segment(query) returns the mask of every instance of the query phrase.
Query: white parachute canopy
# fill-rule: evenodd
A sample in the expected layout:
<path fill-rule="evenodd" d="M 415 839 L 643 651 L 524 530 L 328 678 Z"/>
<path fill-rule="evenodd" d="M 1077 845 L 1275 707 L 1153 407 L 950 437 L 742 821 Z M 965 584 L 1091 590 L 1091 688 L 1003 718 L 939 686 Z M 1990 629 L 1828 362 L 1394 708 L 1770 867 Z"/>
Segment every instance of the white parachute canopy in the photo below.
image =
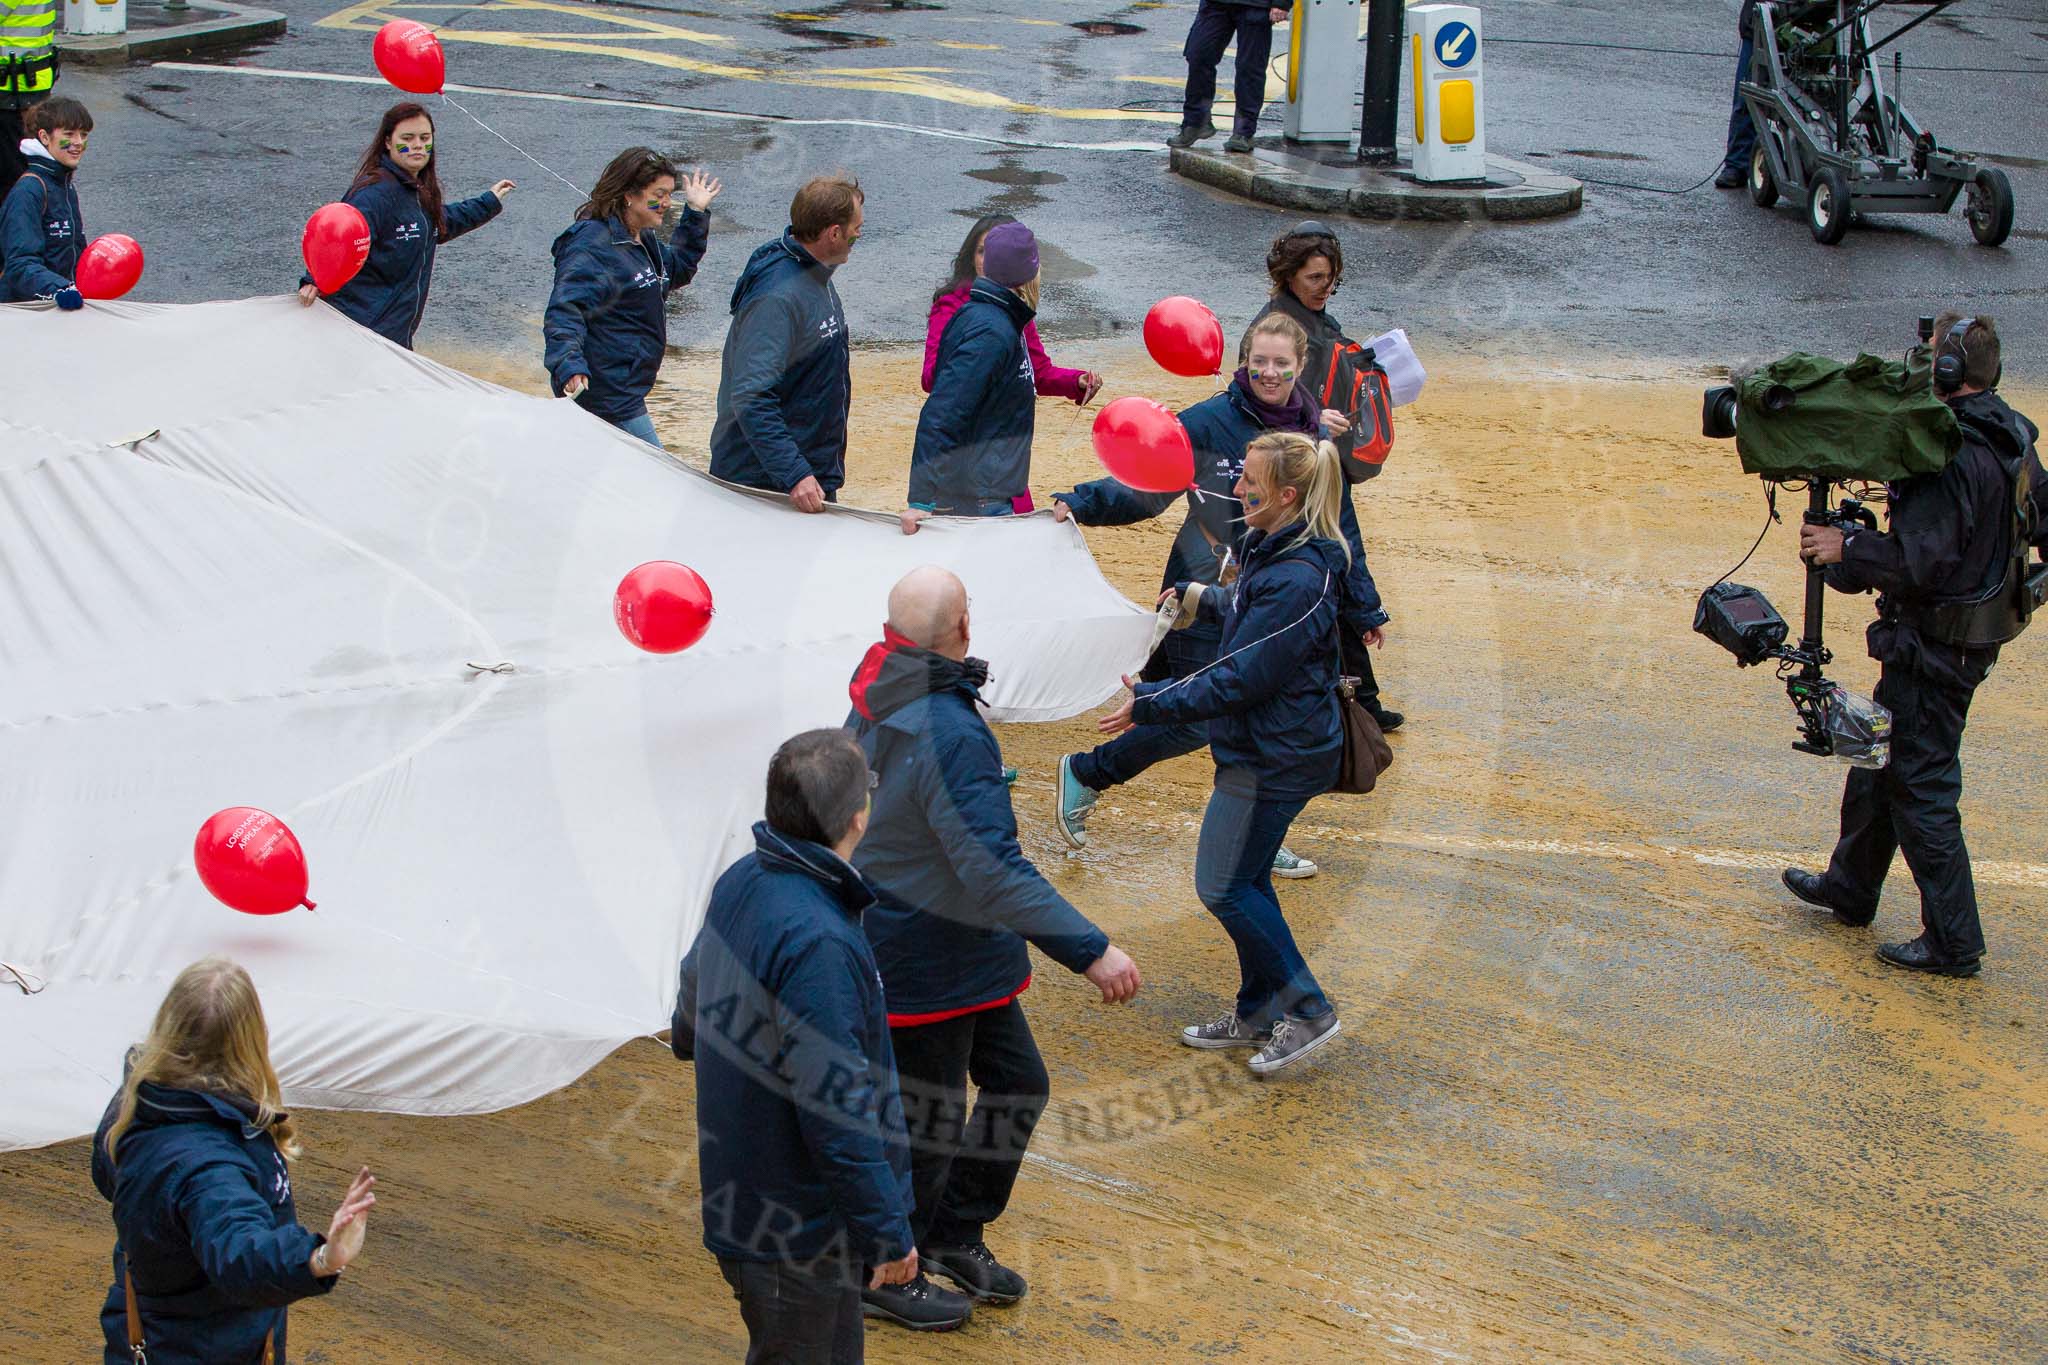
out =
<path fill-rule="evenodd" d="M 932 523 L 909 539 L 890 515 L 831 509 L 817 517 L 721 484 L 560 402 L 514 394 L 407 353 L 331 312 L 285 298 L 190 306 L 0 307 L 7 400 L 0 421 L 0 960 L 19 970 L 0 975 L 0 1150 L 89 1134 L 172 977 L 195 958 L 222 952 L 246 965 L 263 996 L 288 1104 L 419 1113 L 478 1113 L 524 1102 L 568 1083 L 622 1042 L 666 1027 L 679 962 L 719 872 L 749 847 L 769 753 L 792 732 L 845 720 L 848 677 L 879 632 L 888 587 L 918 562 L 945 563 L 966 581 L 996 719 L 1060 719 L 1105 701 L 1144 653 L 1152 618 L 1105 583 L 1075 530 L 1044 517 Z M 192 869 L 192 840 L 208 814 L 241 804 L 277 813 L 305 844 L 318 911 L 245 917 L 212 900 Z M 642 654 L 613 625 L 611 593 L 626 570 L 652 558 L 687 562 L 709 581 L 718 611 L 707 637 L 681 656 Z"/>

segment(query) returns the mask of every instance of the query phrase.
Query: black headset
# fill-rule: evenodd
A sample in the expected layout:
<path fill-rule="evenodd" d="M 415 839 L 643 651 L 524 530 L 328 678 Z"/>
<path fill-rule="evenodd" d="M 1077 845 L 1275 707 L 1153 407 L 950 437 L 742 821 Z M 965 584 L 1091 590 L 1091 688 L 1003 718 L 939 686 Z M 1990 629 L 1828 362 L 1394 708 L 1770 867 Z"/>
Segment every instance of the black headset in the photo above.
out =
<path fill-rule="evenodd" d="M 1948 328 L 1934 361 L 1932 380 L 1936 393 L 1946 398 L 1965 385 L 1969 358 L 1967 346 L 1967 333 L 1978 324 L 1976 317 L 1966 317 L 1958 320 Z M 2002 366 L 1987 388 L 1996 388 L 2002 375 Z"/>

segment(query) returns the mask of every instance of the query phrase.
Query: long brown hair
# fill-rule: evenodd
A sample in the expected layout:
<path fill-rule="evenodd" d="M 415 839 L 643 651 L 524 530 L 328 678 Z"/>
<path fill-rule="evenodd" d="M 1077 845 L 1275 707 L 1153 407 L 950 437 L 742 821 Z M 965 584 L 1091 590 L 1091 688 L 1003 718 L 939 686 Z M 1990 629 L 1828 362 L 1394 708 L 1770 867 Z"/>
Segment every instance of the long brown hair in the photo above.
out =
<path fill-rule="evenodd" d="M 387 156 L 390 139 L 399 124 L 416 117 L 426 118 L 432 131 L 435 122 L 428 110 L 418 102 L 406 101 L 392 106 L 383 116 L 376 135 L 360 164 L 350 192 L 374 183 L 383 176 L 382 160 Z M 434 226 L 437 240 L 445 239 L 446 221 L 443 194 L 437 175 L 438 150 L 438 145 L 416 176 L 419 202 Z"/>
<path fill-rule="evenodd" d="M 1338 449 L 1328 441 L 1316 442 L 1297 432 L 1267 432 L 1248 443 L 1247 456 L 1256 451 L 1266 456 L 1269 477 L 1275 488 L 1294 488 L 1309 534 L 1335 541 L 1349 562 L 1350 550 L 1341 529 L 1342 500 L 1347 494 Z"/>
<path fill-rule="evenodd" d="M 576 220 L 624 219 L 627 199 L 663 177 L 681 179 L 677 167 L 669 158 L 649 147 L 635 146 L 626 149 L 613 158 L 603 171 L 588 200 L 574 214 Z"/>
<path fill-rule="evenodd" d="M 935 304 L 944 297 L 972 283 L 976 277 L 975 258 L 976 252 L 989 232 L 997 226 L 1018 221 L 1015 217 L 1006 213 L 990 213 L 979 218 L 969 230 L 954 259 L 948 280 L 934 291 L 932 302 Z"/>
<path fill-rule="evenodd" d="M 281 1087 L 270 1059 L 267 1026 L 254 985 L 244 969 L 227 958 L 209 957 L 191 964 L 175 978 L 154 1019 L 149 1034 L 132 1055 L 117 1114 L 104 1142 L 108 1159 L 118 1165 L 118 1142 L 136 1116 L 139 1086 L 147 1081 L 167 1088 L 202 1091 L 255 1105 L 255 1123 L 267 1129 L 285 1157 L 295 1159 L 301 1150 L 294 1124 L 281 1110 Z"/>

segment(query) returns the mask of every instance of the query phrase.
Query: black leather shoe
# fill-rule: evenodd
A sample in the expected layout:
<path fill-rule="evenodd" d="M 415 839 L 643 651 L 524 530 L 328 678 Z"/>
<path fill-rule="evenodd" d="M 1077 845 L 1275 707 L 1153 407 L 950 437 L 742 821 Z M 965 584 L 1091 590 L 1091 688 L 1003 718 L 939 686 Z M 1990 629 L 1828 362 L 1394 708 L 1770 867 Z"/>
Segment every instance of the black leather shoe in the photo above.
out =
<path fill-rule="evenodd" d="M 864 1317 L 877 1317 L 914 1331 L 949 1331 L 961 1327 L 971 1316 L 972 1301 L 966 1296 L 934 1285 L 921 1273 L 907 1284 L 862 1289 L 862 1312 Z"/>
<path fill-rule="evenodd" d="M 1979 974 L 1981 958 L 1950 959 L 1940 954 L 1924 934 L 1916 939 L 1902 943 L 1881 945 L 1877 951 L 1878 957 L 1888 964 L 1910 970 L 1955 977 L 1970 977 Z"/>
<path fill-rule="evenodd" d="M 1383 733 L 1390 733 L 1400 728 L 1405 720 L 1405 715 L 1376 704 L 1368 708 L 1368 712 L 1379 726 Z"/>
<path fill-rule="evenodd" d="M 1167 146 L 1175 148 L 1184 149 L 1192 146 L 1197 142 L 1215 135 L 1218 130 L 1212 121 L 1199 126 L 1183 125 L 1176 133 L 1167 139 Z"/>
<path fill-rule="evenodd" d="M 1783 884 L 1800 900 L 1817 908 L 1830 911 L 1838 922 L 1850 927 L 1867 927 L 1875 918 L 1875 909 L 1858 914 L 1842 909 L 1828 900 L 1823 893 L 1824 877 L 1796 868 L 1786 868 L 1782 875 Z"/>
<path fill-rule="evenodd" d="M 1725 167 L 1717 174 L 1713 185 L 1718 189 L 1731 189 L 1741 187 L 1747 183 L 1748 177 L 1742 170 L 1731 167 Z"/>
<path fill-rule="evenodd" d="M 998 1306 L 1014 1304 L 1028 1291 L 1024 1277 L 998 1263 L 983 1241 L 961 1245 L 934 1245 L 920 1249 L 920 1264 L 951 1280 L 976 1302 Z"/>

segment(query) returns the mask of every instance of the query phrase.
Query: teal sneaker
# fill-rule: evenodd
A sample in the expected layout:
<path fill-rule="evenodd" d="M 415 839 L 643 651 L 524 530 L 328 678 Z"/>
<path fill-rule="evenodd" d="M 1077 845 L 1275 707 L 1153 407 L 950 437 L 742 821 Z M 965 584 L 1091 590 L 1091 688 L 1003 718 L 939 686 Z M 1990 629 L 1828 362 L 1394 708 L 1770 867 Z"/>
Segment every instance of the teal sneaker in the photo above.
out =
<path fill-rule="evenodd" d="M 1319 870 L 1317 864 L 1292 852 L 1283 846 L 1275 856 L 1271 870 L 1273 877 L 1285 879 L 1306 879 L 1315 877 Z"/>
<path fill-rule="evenodd" d="M 1078 780 L 1072 773 L 1072 755 L 1066 755 L 1059 760 L 1056 787 L 1056 821 L 1063 836 L 1072 848 L 1086 847 L 1087 839 L 1085 825 L 1099 794 Z"/>

